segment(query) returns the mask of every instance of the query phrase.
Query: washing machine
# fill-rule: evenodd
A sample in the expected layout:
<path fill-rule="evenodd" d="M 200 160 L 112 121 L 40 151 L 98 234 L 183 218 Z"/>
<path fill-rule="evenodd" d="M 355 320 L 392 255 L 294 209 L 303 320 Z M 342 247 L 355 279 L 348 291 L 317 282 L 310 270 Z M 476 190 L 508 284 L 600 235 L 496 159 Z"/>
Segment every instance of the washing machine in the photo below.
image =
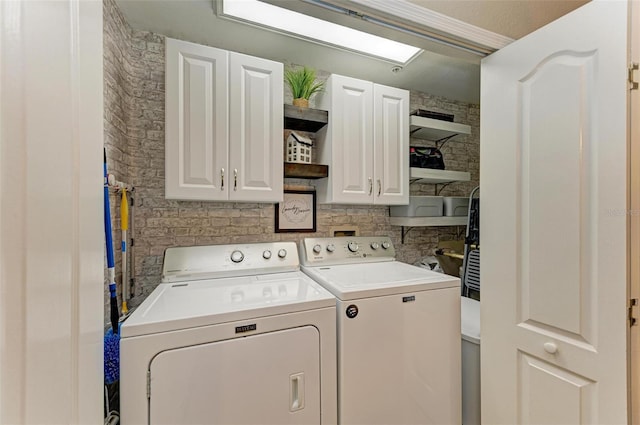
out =
<path fill-rule="evenodd" d="M 300 246 L 302 270 L 337 297 L 338 369 L 338 423 L 344 425 L 361 424 L 461 424 L 461 355 L 460 282 L 457 278 L 396 261 L 394 245 L 389 237 L 348 237 L 344 238 L 306 238 Z"/>
<path fill-rule="evenodd" d="M 336 369 L 336 303 L 333 295 L 301 272 L 296 244 L 292 242 L 168 248 L 164 257 L 162 282 L 121 326 L 120 361 L 121 421 L 125 424 L 332 424 L 337 422 Z"/>

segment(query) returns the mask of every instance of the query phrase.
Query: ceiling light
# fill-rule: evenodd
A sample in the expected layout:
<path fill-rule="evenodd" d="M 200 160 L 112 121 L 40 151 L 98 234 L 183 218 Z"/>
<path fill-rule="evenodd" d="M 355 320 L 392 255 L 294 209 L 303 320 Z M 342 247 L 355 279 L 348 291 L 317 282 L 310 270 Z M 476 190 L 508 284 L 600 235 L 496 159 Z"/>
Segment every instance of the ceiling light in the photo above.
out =
<path fill-rule="evenodd" d="M 404 65 L 423 51 L 419 48 L 401 43 L 306 15 L 256 0 L 223 0 L 221 15 L 246 22 L 307 40 L 371 56 Z"/>

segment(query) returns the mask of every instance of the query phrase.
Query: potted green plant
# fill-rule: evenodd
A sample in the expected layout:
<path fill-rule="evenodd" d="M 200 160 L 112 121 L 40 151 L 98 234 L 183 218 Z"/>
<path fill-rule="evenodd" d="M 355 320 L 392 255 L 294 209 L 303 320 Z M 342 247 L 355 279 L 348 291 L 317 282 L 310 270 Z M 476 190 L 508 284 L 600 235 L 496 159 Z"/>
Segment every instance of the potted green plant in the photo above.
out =
<path fill-rule="evenodd" d="M 300 107 L 308 107 L 310 97 L 314 94 L 322 90 L 325 82 L 321 81 L 316 82 L 316 70 L 305 67 L 292 70 L 285 70 L 285 78 L 291 90 L 293 97 L 293 105 Z"/>

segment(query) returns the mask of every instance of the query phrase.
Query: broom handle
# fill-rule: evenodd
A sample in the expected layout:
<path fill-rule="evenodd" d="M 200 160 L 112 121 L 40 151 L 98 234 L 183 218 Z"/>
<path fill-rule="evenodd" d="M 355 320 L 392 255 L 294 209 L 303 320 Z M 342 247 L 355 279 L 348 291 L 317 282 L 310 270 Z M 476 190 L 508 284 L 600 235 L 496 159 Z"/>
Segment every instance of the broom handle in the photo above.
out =
<path fill-rule="evenodd" d="M 127 241 L 128 219 L 129 212 L 126 189 L 122 189 L 121 206 L 121 230 L 122 236 L 121 240 L 122 262 L 122 314 L 128 314 L 128 307 L 127 303 L 129 290 L 128 290 L 127 267 Z"/>
<path fill-rule="evenodd" d="M 113 247 L 110 210 L 109 192 L 107 166 L 106 148 L 104 151 L 104 220 L 107 263 L 107 268 L 109 284 L 110 298 L 110 315 L 111 323 L 114 334 L 118 334 L 118 327 L 119 313 L 117 301 L 117 297 L 115 279 L 115 267 Z"/>

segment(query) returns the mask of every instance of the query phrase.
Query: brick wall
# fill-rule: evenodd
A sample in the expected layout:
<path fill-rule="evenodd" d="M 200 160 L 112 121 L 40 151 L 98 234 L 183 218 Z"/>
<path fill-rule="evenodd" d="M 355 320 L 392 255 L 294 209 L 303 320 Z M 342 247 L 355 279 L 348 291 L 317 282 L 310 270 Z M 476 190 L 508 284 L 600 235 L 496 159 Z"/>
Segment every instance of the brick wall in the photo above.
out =
<path fill-rule="evenodd" d="M 297 241 L 310 236 L 329 236 L 330 228 L 336 226 L 350 226 L 358 229 L 360 236 L 387 235 L 392 236 L 400 260 L 412 263 L 433 252 L 439 241 L 456 238 L 456 232 L 465 228 L 415 228 L 408 233 L 404 244 L 400 244 L 401 228 L 389 225 L 388 207 L 353 205 L 317 205 L 317 232 L 312 234 L 274 233 L 274 205 L 266 204 L 178 201 L 164 199 L 164 37 L 147 32 L 132 30 L 112 0 L 105 0 L 105 139 L 110 165 L 136 187 L 135 231 L 136 235 L 135 259 L 136 277 L 135 297 L 132 301 L 133 306 L 139 303 L 159 284 L 163 253 L 166 247 L 176 246 L 292 240 Z M 471 125 L 472 134 L 447 143 L 443 150 L 448 169 L 471 172 L 472 182 L 452 184 L 443 189 L 442 194 L 466 196 L 478 183 L 479 169 L 479 106 L 420 93 L 411 92 L 411 110 L 419 108 L 455 114 L 455 121 Z M 434 194 L 433 185 L 412 185 L 411 194 Z M 321 71 L 317 77 L 326 78 L 330 73 Z M 423 141 L 416 139 L 411 144 L 429 145 Z M 286 183 L 310 183 L 306 181 L 295 180 Z M 285 98 L 290 104 L 291 96 L 286 92 Z M 113 238 L 119 239 L 120 233 L 116 231 Z"/>

